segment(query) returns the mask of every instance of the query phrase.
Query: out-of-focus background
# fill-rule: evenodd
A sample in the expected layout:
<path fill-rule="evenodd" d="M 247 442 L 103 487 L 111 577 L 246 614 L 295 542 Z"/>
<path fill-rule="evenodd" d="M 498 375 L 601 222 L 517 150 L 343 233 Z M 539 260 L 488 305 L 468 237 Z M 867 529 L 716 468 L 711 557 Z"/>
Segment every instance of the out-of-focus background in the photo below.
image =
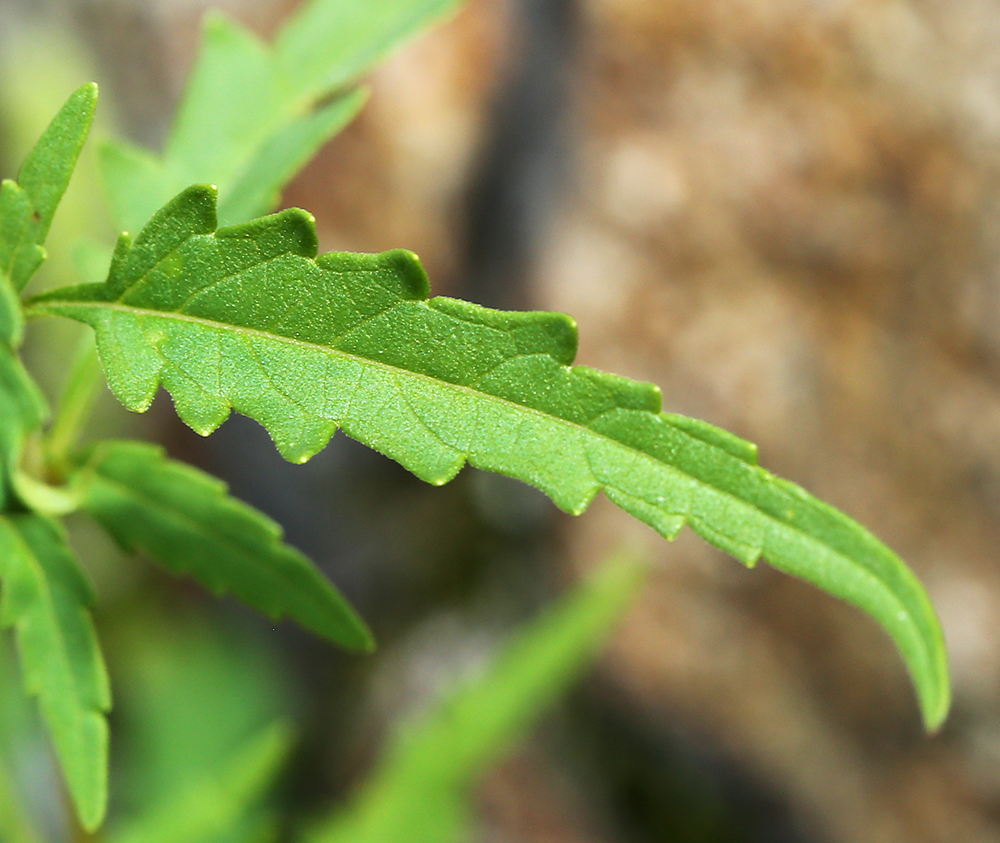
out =
<path fill-rule="evenodd" d="M 411 43 L 371 77 L 371 102 L 287 190 L 284 200 L 316 215 L 323 250 L 409 248 L 421 255 L 436 291 L 497 307 L 559 309 L 580 323 L 580 362 L 661 385 L 667 409 L 703 418 L 759 443 L 762 463 L 860 519 L 906 559 L 927 586 L 945 627 L 955 684 L 955 709 L 940 735 L 925 737 L 905 672 L 886 635 L 862 614 L 762 565 L 750 572 L 687 533 L 670 545 L 599 499 L 582 518 L 566 517 L 533 491 L 469 469 L 439 490 L 341 436 L 304 468 L 283 463 L 258 425 L 237 417 L 205 441 L 176 421 L 165 397 L 140 421 L 106 400 L 99 429 L 161 439 L 173 454 L 220 474 L 237 494 L 274 516 L 358 606 L 383 645 L 375 659 L 346 656 L 286 625 L 275 627 L 233 604 L 129 562 L 81 522 L 74 527 L 102 597 L 97 616 L 115 684 L 112 817 L 143 803 L 144 788 L 180 775 L 194 757 L 278 714 L 290 718 L 298 735 L 277 811 L 310 814 L 362 781 L 390 724 L 481 663 L 496 641 L 615 549 L 627 545 L 656 560 L 654 577 L 594 671 L 476 789 L 476 841 L 536 843 L 756 841 L 763 843 L 1000 842 L 1000 8 L 991 0 L 470 0 L 453 20 Z M 69 90 L 90 77 L 102 82 L 100 129 L 158 147 L 196 50 L 203 0 L 2 0 L 0 10 L 0 162 L 8 175 Z M 103 236 L 92 158 L 85 158 L 60 224 L 65 232 Z M 288 0 L 231 0 L 218 6 L 266 37 L 296 5 Z M 45 751 L 27 743 L 19 749 L 39 795 L 53 775 Z M 38 374 L 55 389 L 66 351 L 35 352 Z M 48 278 L 66 283 L 75 256 L 55 245 Z M 42 819 L 57 840 L 61 819 Z"/>

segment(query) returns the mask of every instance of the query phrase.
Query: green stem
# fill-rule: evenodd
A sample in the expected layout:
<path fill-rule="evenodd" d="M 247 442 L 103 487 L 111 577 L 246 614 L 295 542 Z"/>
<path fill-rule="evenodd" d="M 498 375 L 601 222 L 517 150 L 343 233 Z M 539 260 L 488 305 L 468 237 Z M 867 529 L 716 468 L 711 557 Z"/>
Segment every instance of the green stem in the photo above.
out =
<path fill-rule="evenodd" d="M 58 474 L 64 470 L 72 451 L 76 445 L 83 427 L 89 417 L 102 377 L 102 372 L 93 337 L 88 333 L 77 353 L 69 373 L 63 393 L 45 440 L 44 451 L 50 469 Z"/>

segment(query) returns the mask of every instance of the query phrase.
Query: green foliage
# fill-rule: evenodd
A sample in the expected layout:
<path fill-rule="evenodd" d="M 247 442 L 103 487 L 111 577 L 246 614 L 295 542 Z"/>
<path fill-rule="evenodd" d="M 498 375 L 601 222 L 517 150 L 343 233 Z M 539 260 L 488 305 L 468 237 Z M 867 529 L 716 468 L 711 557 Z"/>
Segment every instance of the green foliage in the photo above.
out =
<path fill-rule="evenodd" d="M 0 602 L 0 627 L 14 627 L 26 686 L 30 694 L 37 695 L 82 824 L 91 830 L 97 827 L 104 813 L 107 796 L 106 773 L 109 729 L 104 715 L 111 703 L 108 679 L 88 609 L 94 596 L 62 534 L 54 522 L 38 514 L 0 516 L 0 581 L 4 585 Z"/>
<path fill-rule="evenodd" d="M 756 465 L 754 446 L 704 423 L 661 412 L 658 388 L 571 364 L 576 351 L 576 324 L 563 314 L 499 312 L 448 298 L 428 299 L 427 279 L 412 253 L 316 255 L 316 236 L 310 215 L 297 210 L 216 231 L 214 190 L 193 186 L 156 215 L 135 241 L 121 237 L 107 282 L 62 289 L 34 298 L 28 310 L 86 321 L 96 330 L 100 354 L 113 391 L 132 411 L 146 410 L 161 382 L 172 395 L 180 417 L 203 436 L 218 428 L 233 408 L 265 425 L 284 457 L 301 463 L 325 446 L 337 428 L 395 459 L 425 481 L 442 485 L 468 463 L 536 485 L 568 513 L 580 514 L 601 489 L 618 505 L 672 540 L 686 523 L 707 540 L 751 566 L 762 556 L 775 567 L 803 578 L 871 613 L 895 639 L 915 682 L 928 729 L 939 725 L 948 707 L 947 669 L 941 632 L 923 588 L 898 557 L 848 517 Z"/>
<path fill-rule="evenodd" d="M 101 152 L 103 173 L 116 224 L 124 231 L 137 232 L 160 206 L 191 183 L 215 183 L 222 197 L 220 217 L 226 224 L 247 221 L 272 209 L 283 186 L 313 155 L 318 148 L 355 116 L 365 99 L 364 91 L 349 89 L 359 77 L 403 39 L 456 6 L 456 0 L 312 0 L 284 26 L 272 48 L 222 14 L 206 15 L 201 52 L 162 158 L 123 142 L 106 143 Z"/>
<path fill-rule="evenodd" d="M 168 813 L 168 806 L 184 799 L 190 782 L 216 782 L 212 787 L 242 780 L 235 759 L 246 756 L 251 747 L 271 745 L 263 736 L 274 733 L 284 749 L 298 689 L 267 635 L 232 624 L 206 607 L 187 604 L 180 608 L 168 597 L 161 601 L 152 593 L 146 601 L 131 601 L 127 616 L 118 627 L 118 637 L 109 641 L 119 687 L 116 702 L 122 749 L 117 761 L 120 774 L 116 790 L 119 812 L 112 833 L 153 824 L 150 817 Z M 245 790 L 244 814 L 257 814 L 262 783 Z M 272 773 L 278 773 L 282 753 L 264 752 L 262 757 L 273 758 Z M 216 834 L 217 843 L 241 837 Z M 261 782 L 266 774 L 253 774 L 252 780 Z M 234 823 L 233 833 L 243 823 Z"/>
<path fill-rule="evenodd" d="M 0 511 L 6 508 L 12 494 L 11 483 L 26 437 L 40 427 L 47 413 L 44 400 L 15 353 L 23 339 L 23 315 L 17 297 L 45 259 L 44 242 L 60 199 L 64 193 L 93 119 L 97 98 L 96 86 L 88 83 L 75 92 L 53 120 L 25 161 L 17 182 L 5 179 L 0 185 L 0 405 L 4 414 L 0 429 Z"/>
<path fill-rule="evenodd" d="M 52 488 L 43 481 L 63 476 L 79 423 L 86 418 L 93 394 L 92 365 L 85 354 L 74 371 L 44 448 L 49 463 L 40 467 L 40 476 L 22 470 L 23 452 L 49 415 L 42 394 L 16 355 L 23 336 L 23 312 L 17 296 L 46 257 L 42 245 L 93 120 L 98 88 L 90 83 L 73 94 L 27 157 L 17 182 L 3 181 L 0 200 L 0 514 L 33 509 L 61 515 L 83 504 L 126 546 L 143 550 L 171 569 L 188 571 L 218 593 L 229 589 L 271 615 L 288 614 L 320 634 L 353 648 L 372 649 L 371 635 L 343 599 L 301 554 L 281 542 L 278 528 L 259 513 L 228 497 L 223 488 L 199 473 L 162 459 L 156 461 L 153 452 L 108 445 L 99 466 L 86 466 L 70 488 Z M 455 5 L 451 0 L 374 0 L 369 5 L 315 0 L 290 21 L 273 52 L 233 22 L 219 16 L 207 17 L 203 49 L 163 159 L 126 144 L 108 143 L 101 152 L 105 183 L 116 222 L 136 230 L 161 203 L 193 180 L 210 179 L 226 189 L 228 218 L 242 221 L 271 208 L 284 185 L 314 152 L 352 118 L 364 101 L 363 91 L 347 89 L 370 65 L 414 31 Z M 80 818 L 89 829 L 98 825 L 105 811 L 107 745 L 89 719 L 69 719 L 51 704 L 68 682 L 55 671 L 56 647 L 43 674 L 24 657 L 26 672 L 41 700 Z M 124 471 L 135 483 L 125 489 L 109 471 L 145 459 L 148 477 Z M 0 562 L 5 597 L 22 571 L 14 559 Z M 130 523 L 140 493 L 149 495 L 146 518 Z M 17 603 L 22 626 L 45 608 Z M 91 246 L 89 264 L 101 265 L 101 249 Z M 206 507 L 195 516 L 182 497 Z M 82 704 L 70 694 L 64 708 Z M 297 63 L 292 50 L 309 60 Z"/>
<path fill-rule="evenodd" d="M 354 649 L 371 650 L 374 642 L 365 626 L 342 597 L 304 556 L 281 541 L 282 529 L 263 514 L 228 495 L 224 483 L 184 463 L 167 459 L 160 448 L 140 442 L 102 442 L 86 462 L 81 476 L 82 505 L 127 551 L 142 551 L 175 573 L 191 575 L 217 595 L 230 590 L 247 603 L 275 619 L 287 614 L 304 627 L 335 642 Z"/>
<path fill-rule="evenodd" d="M 81 87 L 71 96 L 25 160 L 16 182 L 4 180 L 0 189 L 0 274 L 7 276 L 16 292 L 22 291 L 45 258 L 43 245 L 57 207 L 65 191 L 92 123 L 97 101 L 97 86 L 92 83 Z"/>
<path fill-rule="evenodd" d="M 592 577 L 519 632 L 481 676 L 460 688 L 395 737 L 375 771 L 353 803 L 317 826 L 308 837 L 309 843 L 450 843 L 465 832 L 468 821 L 468 796 L 471 785 L 578 675 L 599 649 L 645 579 L 647 565 L 627 557 L 613 557 Z"/>
<path fill-rule="evenodd" d="M 200 55 L 162 157 L 117 141 L 101 148 L 103 176 L 117 224 L 139 236 L 120 235 L 105 282 L 63 288 L 22 302 L 19 297 L 45 257 L 44 241 L 95 114 L 97 87 L 86 84 L 71 96 L 29 155 L 18 177 L 0 189 L 0 624 L 14 630 L 26 688 L 37 697 L 77 814 L 88 831 L 101 824 L 106 803 L 108 679 L 90 616 L 93 592 L 54 516 L 83 508 L 127 550 L 141 552 L 173 572 L 189 574 L 216 593 L 228 591 L 272 617 L 287 615 L 321 636 L 355 649 L 371 649 L 371 633 L 335 589 L 264 515 L 229 496 L 224 484 L 146 444 L 115 441 L 74 449 L 99 376 L 92 348 L 77 359 L 49 430 L 45 399 L 19 358 L 26 316 L 57 315 L 92 325 L 109 384 L 128 409 L 145 411 L 162 383 L 172 395 L 180 418 L 206 436 L 236 410 L 262 423 L 285 458 L 302 463 L 323 448 L 339 427 L 435 485 L 449 481 L 467 463 L 529 482 L 569 513 L 582 514 L 598 491 L 670 540 L 686 525 L 750 567 L 760 558 L 864 609 L 888 630 L 908 666 L 928 729 L 941 725 L 950 699 L 941 628 L 923 590 L 904 563 L 862 527 L 796 486 L 757 467 L 755 446 L 703 422 L 662 412 L 658 387 L 574 365 L 577 326 L 564 314 L 501 312 L 430 294 L 427 278 L 412 252 L 318 254 L 313 218 L 296 209 L 252 221 L 273 207 L 288 179 L 358 111 L 365 97 L 357 78 L 405 37 L 455 6 L 455 0 L 312 0 L 291 19 L 270 47 L 220 14 L 207 17 Z M 520 638 L 487 674 L 399 738 L 352 810 L 319 826 L 316 841 L 451 840 L 465 824 L 467 785 L 583 666 L 636 589 L 640 567 L 619 561 Z M 160 741 L 178 788 L 161 787 L 152 808 L 120 828 L 112 840 L 211 840 L 227 826 L 234 839 L 266 826 L 253 811 L 288 751 L 286 727 L 274 725 L 223 749 L 187 748 L 194 716 Z M 152 696 L 178 710 L 198 696 L 167 681 Z M 31 841 L 29 820 L 0 818 L 0 834 Z M 107 253 L 93 244 L 80 254 L 88 276 L 108 264 Z M 11 794 L 0 757 L 0 813 Z"/>
<path fill-rule="evenodd" d="M 13 493 L 12 483 L 24 443 L 28 435 L 39 428 L 47 413 L 44 399 L 12 348 L 0 340 L 0 405 L 3 409 L 3 416 L 0 422 L 0 512 L 10 506 Z M 0 289 L 6 284 L 6 279 L 0 276 Z"/>
<path fill-rule="evenodd" d="M 14 294 L 22 290 L 46 257 L 42 245 L 93 119 L 97 93 L 95 85 L 85 85 L 73 94 L 30 153 L 20 173 L 20 183 L 5 180 L 0 188 L 0 359 L 0 405 L 5 413 L 0 423 L 0 503 L 8 514 L 0 516 L 0 626 L 15 629 L 26 687 L 39 701 L 81 821 L 88 828 L 96 828 L 103 816 L 107 797 L 106 775 L 109 732 L 104 714 L 111 706 L 106 672 L 88 610 L 94 596 L 58 526 L 43 515 L 12 512 L 21 451 L 28 435 L 41 425 L 46 412 L 40 393 L 15 354 L 22 337 L 22 312 Z"/>

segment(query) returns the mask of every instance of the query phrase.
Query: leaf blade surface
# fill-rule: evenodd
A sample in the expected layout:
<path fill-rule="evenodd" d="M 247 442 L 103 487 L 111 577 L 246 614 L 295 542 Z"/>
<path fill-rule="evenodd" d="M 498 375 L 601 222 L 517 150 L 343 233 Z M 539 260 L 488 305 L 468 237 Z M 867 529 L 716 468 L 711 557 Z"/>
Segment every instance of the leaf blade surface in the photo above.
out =
<path fill-rule="evenodd" d="M 56 523 L 40 515 L 0 515 L 0 626 L 13 627 L 20 653 L 25 686 L 31 695 L 37 696 L 74 804 L 84 827 L 91 831 L 100 824 L 107 806 L 108 729 L 105 713 L 109 710 L 111 699 L 107 674 L 88 609 L 94 597 Z"/>
<path fill-rule="evenodd" d="M 276 59 L 286 90 L 296 97 L 314 97 L 326 90 L 336 90 L 353 82 L 408 36 L 433 21 L 442 18 L 458 6 L 458 0 L 374 0 L 363 5 L 349 0 L 312 0 L 288 21 L 277 37 L 275 47 Z"/>
<path fill-rule="evenodd" d="M 355 87 L 359 79 L 393 48 L 457 6 L 457 0 L 312 0 L 290 18 L 272 46 L 263 43 L 257 36 L 219 12 L 210 12 L 205 18 L 199 54 L 162 157 L 117 141 L 104 144 L 99 161 L 118 230 L 137 232 L 161 205 L 192 182 L 215 183 L 223 199 L 220 216 L 228 223 L 241 223 L 272 209 L 282 188 L 321 146 L 341 130 L 359 109 L 363 95 Z"/>
<path fill-rule="evenodd" d="M 447 483 L 466 462 L 536 485 L 568 513 L 580 514 L 599 491 L 670 540 L 687 523 L 705 539 L 751 566 L 762 556 L 774 566 L 811 582 L 869 612 L 893 637 L 914 680 L 927 728 L 939 726 L 948 708 L 949 688 L 943 638 L 936 616 L 919 582 L 900 559 L 855 521 L 757 466 L 754 446 L 708 424 L 661 412 L 659 388 L 572 364 L 576 349 L 576 325 L 564 314 L 500 312 L 447 298 L 428 299 L 428 281 L 414 254 L 400 251 L 374 255 L 331 253 L 318 258 L 312 217 L 295 209 L 244 225 L 215 230 L 214 191 L 194 186 L 167 205 L 133 244 L 123 238 L 106 284 L 63 289 L 34 299 L 34 310 L 83 320 L 94 327 L 111 388 L 131 410 L 145 410 L 161 383 L 172 395 L 180 417 L 205 436 L 236 410 L 264 424 L 285 458 L 302 462 L 324 447 L 337 428 L 393 458 L 428 483 Z"/>
<path fill-rule="evenodd" d="M 304 555 L 282 541 L 280 527 L 257 510 L 230 496 L 223 482 L 187 464 L 167 459 L 162 448 L 138 442 L 101 442 L 83 468 L 83 506 L 127 551 L 142 551 L 173 573 L 191 575 L 217 595 L 229 591 L 274 619 L 286 615 L 317 634 L 354 649 L 369 650 L 373 647 L 371 634 L 342 596 Z"/>

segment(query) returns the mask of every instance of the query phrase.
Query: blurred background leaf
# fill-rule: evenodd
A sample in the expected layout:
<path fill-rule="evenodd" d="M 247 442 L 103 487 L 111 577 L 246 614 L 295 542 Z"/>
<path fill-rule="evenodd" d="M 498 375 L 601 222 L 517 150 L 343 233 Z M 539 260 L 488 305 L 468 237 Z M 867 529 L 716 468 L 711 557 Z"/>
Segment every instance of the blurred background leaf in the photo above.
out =
<path fill-rule="evenodd" d="M 635 596 L 648 571 L 646 564 L 623 555 L 608 560 L 600 570 L 519 631 L 490 662 L 483 674 L 436 701 L 416 722 L 404 724 L 355 801 L 314 830 L 307 838 L 314 843 L 448 843 L 468 835 L 472 811 L 469 802 L 471 787 L 510 747 L 583 670 L 598 651 Z"/>

